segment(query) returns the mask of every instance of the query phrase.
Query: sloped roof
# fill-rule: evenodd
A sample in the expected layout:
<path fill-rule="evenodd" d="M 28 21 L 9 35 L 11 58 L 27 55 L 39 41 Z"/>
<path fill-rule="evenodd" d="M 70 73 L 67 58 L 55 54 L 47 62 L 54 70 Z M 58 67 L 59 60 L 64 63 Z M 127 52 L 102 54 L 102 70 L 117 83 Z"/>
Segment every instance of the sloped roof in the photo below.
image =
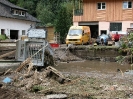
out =
<path fill-rule="evenodd" d="M 20 7 L 13 4 L 6 0 L 0 0 L 0 3 L 5 4 L 5 5 L 10 7 L 13 8 L 24 10 L 27 10 L 25 9 Z"/>
<path fill-rule="evenodd" d="M 36 22 L 40 22 L 40 21 L 31 15 L 27 12 L 26 11 L 26 16 L 25 17 L 21 16 L 13 15 L 10 10 L 11 9 L 7 9 L 6 5 L 7 6 L 10 8 L 19 9 L 19 10 L 28 11 L 25 9 L 20 7 L 13 4 L 6 0 L 0 0 L 0 16 L 2 17 L 11 18 L 23 20 L 31 21 Z"/>

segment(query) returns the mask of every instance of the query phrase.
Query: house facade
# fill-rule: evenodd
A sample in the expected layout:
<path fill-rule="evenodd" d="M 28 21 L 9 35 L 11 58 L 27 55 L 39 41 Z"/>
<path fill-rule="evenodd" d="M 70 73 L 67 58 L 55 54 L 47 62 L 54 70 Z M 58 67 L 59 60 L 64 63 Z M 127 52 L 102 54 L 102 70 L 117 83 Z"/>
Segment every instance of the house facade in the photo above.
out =
<path fill-rule="evenodd" d="M 27 32 L 28 30 L 31 26 L 34 27 L 37 25 L 35 24 L 39 22 L 39 20 L 38 20 L 34 17 L 28 13 L 26 9 L 19 7 L 11 3 L 7 0 L 0 0 L 0 34 L 6 34 L 7 37 L 11 39 L 20 39 L 22 35 L 27 35 Z"/>
<path fill-rule="evenodd" d="M 127 33 L 127 28 L 133 28 L 133 0 L 77 0 L 79 1 L 74 0 L 74 3 L 76 5 L 75 3 L 78 2 L 79 6 L 74 6 L 73 24 L 74 25 L 81 25 L 90 26 L 92 37 L 96 38 L 99 34 L 100 35 L 104 33 L 104 34 L 115 33 L 117 31 L 118 33 L 125 34 Z"/>

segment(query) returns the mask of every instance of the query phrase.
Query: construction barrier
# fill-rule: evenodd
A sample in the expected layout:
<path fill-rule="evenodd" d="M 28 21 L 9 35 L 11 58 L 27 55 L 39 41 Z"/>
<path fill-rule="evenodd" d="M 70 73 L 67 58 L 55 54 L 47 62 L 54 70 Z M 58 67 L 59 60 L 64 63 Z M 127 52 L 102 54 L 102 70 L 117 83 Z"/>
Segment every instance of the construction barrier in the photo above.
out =
<path fill-rule="evenodd" d="M 50 43 L 51 47 L 54 48 L 59 48 L 59 44 L 57 43 Z"/>

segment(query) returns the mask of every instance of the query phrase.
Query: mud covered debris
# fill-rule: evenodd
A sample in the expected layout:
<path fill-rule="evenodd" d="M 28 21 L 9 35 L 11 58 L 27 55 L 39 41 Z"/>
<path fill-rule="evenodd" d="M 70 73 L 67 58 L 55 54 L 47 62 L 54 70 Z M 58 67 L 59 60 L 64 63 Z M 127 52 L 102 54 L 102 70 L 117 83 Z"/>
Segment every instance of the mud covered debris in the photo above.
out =
<path fill-rule="evenodd" d="M 115 75 L 113 74 L 108 75 L 104 74 L 101 74 L 97 72 L 91 72 L 87 74 L 89 75 L 81 75 L 75 74 L 73 75 L 72 73 L 68 74 L 65 74 L 65 75 L 62 73 L 58 71 L 57 73 L 61 73 L 61 74 L 58 75 L 63 75 L 59 77 L 68 78 L 72 80 L 70 81 L 62 84 L 57 81 L 54 76 L 49 76 L 49 71 L 48 71 L 45 69 L 41 71 L 37 71 L 33 69 L 31 69 L 27 76 L 28 69 L 24 69 L 17 73 L 13 72 L 10 74 L 7 73 L 4 77 L 11 75 L 9 76 L 13 79 L 14 77 L 14 82 L 13 82 L 10 84 L 4 85 L 1 90 L 3 90 L 3 92 L 0 93 L 1 97 L 0 99 L 4 99 L 4 98 L 2 98 L 11 93 L 15 96 L 13 97 L 19 97 L 16 99 L 23 99 L 23 96 L 22 98 L 18 98 L 22 96 L 18 96 L 21 95 L 25 96 L 24 93 L 27 93 L 28 98 L 31 99 L 42 99 L 37 97 L 44 97 L 48 95 L 57 94 L 65 94 L 67 95 L 67 99 L 104 99 L 117 99 L 132 99 L 133 95 L 133 89 L 132 80 L 131 80 L 133 77 L 125 74 L 123 76 L 119 73 Z M 17 90 L 21 90 L 16 92 L 20 93 L 19 94 L 15 93 L 15 94 L 13 93 Z M 50 69 L 54 67 L 49 67 Z M 7 97 L 6 99 L 8 99 L 8 96 Z M 4 92 L 5 90 L 5 93 L 2 93 Z M 5 96 L 2 96 L 4 94 Z M 11 98 L 9 98 L 9 99 L 13 99 Z M 1 77 L 2 79 L 2 76 L 0 76 Z M 34 96 L 33 94 L 34 92 Z"/>
<path fill-rule="evenodd" d="M 51 67 L 45 68 L 40 71 L 37 71 L 35 67 L 33 69 L 32 64 L 29 60 L 29 67 L 28 67 L 24 64 L 26 66 L 22 66 L 19 70 L 19 72 L 15 70 L 7 70 L 3 72 L 2 72 L 0 77 L 1 81 L 6 77 L 10 77 L 14 81 L 8 84 L 4 84 L 1 86 L 0 99 L 13 99 L 8 97 L 14 97 L 18 99 L 46 99 L 47 94 L 48 95 L 59 94 L 63 94 L 67 95 L 67 99 L 133 99 L 133 75 L 121 74 L 121 72 L 114 73 L 107 71 L 108 73 L 104 74 L 103 72 L 95 71 L 88 64 L 92 65 L 90 61 L 85 68 L 85 63 L 81 63 L 81 65 L 79 62 L 75 63 L 76 65 L 69 64 L 74 60 L 83 60 L 73 55 L 69 55 L 72 53 L 66 54 L 64 54 L 64 50 L 62 51 L 58 50 L 57 54 L 60 54 L 60 61 L 70 61 L 70 63 L 64 63 L 63 65 L 65 64 L 67 68 L 66 68 L 62 66 Z M 101 68 L 99 65 L 100 69 L 106 70 L 107 67 Z M 104 65 L 109 63 L 105 62 L 104 61 Z M 79 64 L 80 68 L 79 67 L 78 69 L 77 64 Z M 95 65 L 100 63 L 97 62 Z M 81 68 L 82 73 L 80 72 L 80 70 Z M 65 82 L 64 78 L 65 79 L 67 80 Z M 58 68 L 62 68 L 62 72 L 61 69 Z M 83 71 L 82 69 L 83 67 L 84 69 Z M 60 52 L 62 52 L 63 53 L 58 53 Z M 73 67 L 69 66 L 72 65 Z"/>
<path fill-rule="evenodd" d="M 20 92 L 14 90 L 10 90 L 5 88 L 0 88 L 0 99 L 29 99 L 26 95 Z"/>

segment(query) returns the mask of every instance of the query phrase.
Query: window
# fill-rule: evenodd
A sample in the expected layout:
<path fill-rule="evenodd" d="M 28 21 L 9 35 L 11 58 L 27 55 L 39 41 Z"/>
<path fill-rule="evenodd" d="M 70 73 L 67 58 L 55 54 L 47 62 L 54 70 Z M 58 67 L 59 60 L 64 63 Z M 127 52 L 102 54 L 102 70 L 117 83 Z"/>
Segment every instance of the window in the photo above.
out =
<path fill-rule="evenodd" d="M 106 4 L 103 2 L 99 2 L 101 3 L 97 3 L 97 9 L 105 9 L 106 8 Z"/>
<path fill-rule="evenodd" d="M 110 23 L 110 31 L 121 31 L 122 29 L 122 23 Z"/>
<path fill-rule="evenodd" d="M 22 35 L 25 35 L 25 30 L 22 30 Z"/>
<path fill-rule="evenodd" d="M 5 34 L 5 29 L 1 29 L 1 33 L 2 35 Z"/>
<path fill-rule="evenodd" d="M 24 17 L 25 13 L 23 10 L 21 14 L 22 15 L 23 15 Z"/>
<path fill-rule="evenodd" d="M 13 10 L 13 15 L 18 15 L 18 10 Z"/>
<path fill-rule="evenodd" d="M 21 10 L 13 9 L 11 9 L 11 13 L 14 15 L 25 16 L 26 14 L 26 12 Z"/>
<path fill-rule="evenodd" d="M 107 30 L 101 30 L 101 36 L 103 34 L 107 34 Z"/>
<path fill-rule="evenodd" d="M 19 15 L 21 16 L 25 16 L 25 12 L 23 11 L 19 11 Z"/>
<path fill-rule="evenodd" d="M 132 2 L 130 1 L 124 1 L 123 4 L 123 9 L 133 8 L 132 7 Z"/>

